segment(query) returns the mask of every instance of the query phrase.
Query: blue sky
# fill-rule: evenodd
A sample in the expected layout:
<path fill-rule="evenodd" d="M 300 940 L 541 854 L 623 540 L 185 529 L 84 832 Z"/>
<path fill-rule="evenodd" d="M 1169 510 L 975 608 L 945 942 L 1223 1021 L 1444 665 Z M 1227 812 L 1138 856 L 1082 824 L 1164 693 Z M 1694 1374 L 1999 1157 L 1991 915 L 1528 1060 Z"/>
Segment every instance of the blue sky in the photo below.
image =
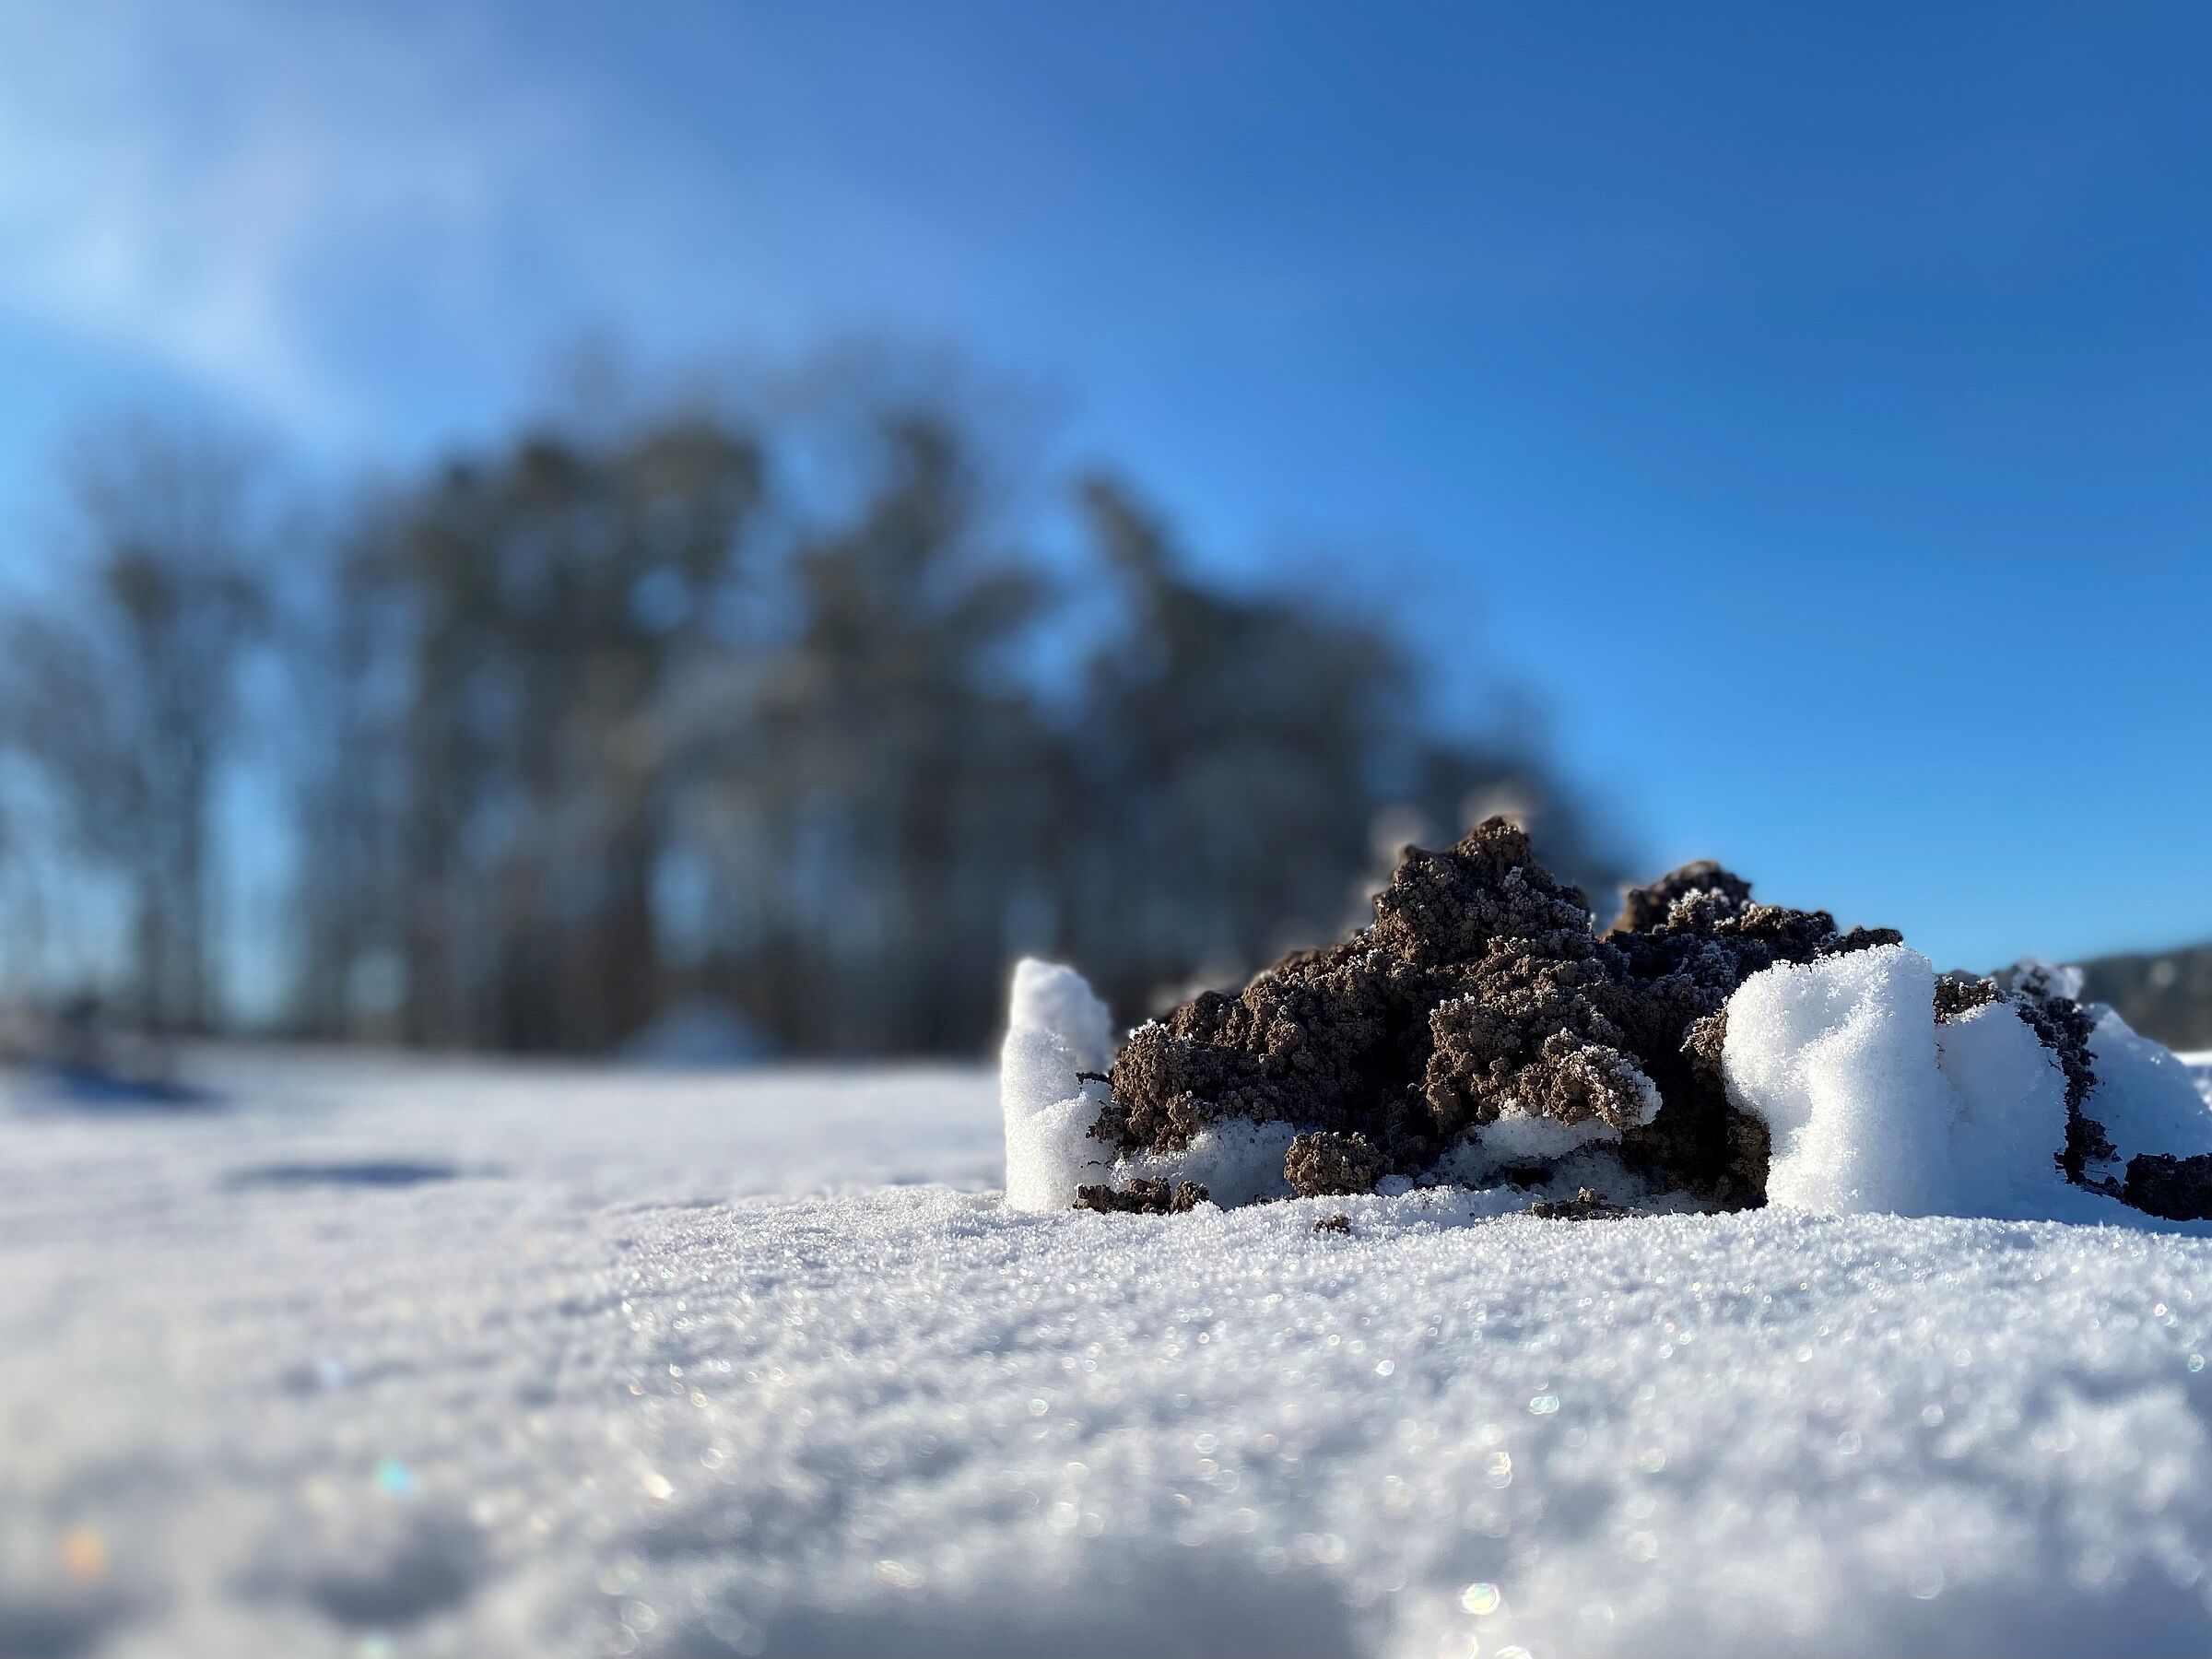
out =
<path fill-rule="evenodd" d="M 1058 394 L 1065 457 L 1124 463 L 1225 576 L 1310 571 L 1325 547 L 1338 582 L 1390 600 L 1438 665 L 1445 700 L 1477 712 L 1500 678 L 1525 683 L 1577 779 L 1618 811 L 1654 865 L 1711 853 L 1751 874 L 1764 894 L 1898 925 L 1943 962 L 1984 963 L 2212 937 L 2212 11 L 2201 7 L 784 5 L 302 7 L 0 2 L 0 561 L 34 571 L 51 457 L 74 423 L 124 404 L 210 407 L 336 477 L 486 433 L 543 395 L 549 356 L 594 331 L 659 364 L 787 351 L 857 329 L 947 343 Z"/>

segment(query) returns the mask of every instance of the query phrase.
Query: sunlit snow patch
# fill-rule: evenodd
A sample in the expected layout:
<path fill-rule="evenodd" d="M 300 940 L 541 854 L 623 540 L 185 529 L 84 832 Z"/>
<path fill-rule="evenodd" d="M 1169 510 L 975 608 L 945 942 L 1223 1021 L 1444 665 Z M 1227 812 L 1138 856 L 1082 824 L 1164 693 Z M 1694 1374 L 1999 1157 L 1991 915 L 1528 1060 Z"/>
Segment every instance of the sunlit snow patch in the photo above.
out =
<path fill-rule="evenodd" d="M 1909 1215 L 1940 1213 L 1950 1206 L 1947 1135 L 1960 1110 L 1939 1070 L 1933 1013 L 1934 971 L 1925 957 L 1894 946 L 1834 957 L 1801 967 L 1781 963 L 1748 978 L 1728 1003 L 1724 1069 L 1732 1103 L 1766 1122 L 1772 1139 L 1767 1194 L 1770 1203 L 1833 1214 L 1880 1211 Z"/>

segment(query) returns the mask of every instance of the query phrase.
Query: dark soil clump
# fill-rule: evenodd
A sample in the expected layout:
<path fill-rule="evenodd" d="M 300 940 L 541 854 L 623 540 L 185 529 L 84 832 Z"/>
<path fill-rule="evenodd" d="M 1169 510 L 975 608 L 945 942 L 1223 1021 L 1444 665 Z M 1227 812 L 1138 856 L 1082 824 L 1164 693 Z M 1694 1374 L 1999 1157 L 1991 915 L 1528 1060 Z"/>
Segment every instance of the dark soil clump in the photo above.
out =
<path fill-rule="evenodd" d="M 1529 1216 L 1546 1219 L 1591 1220 L 1628 1218 L 1632 1212 L 1585 1186 L 1571 1200 L 1538 1200 L 1530 1206 Z"/>
<path fill-rule="evenodd" d="M 1286 1177 L 1299 1196 L 1339 1195 L 1372 1192 L 1377 1181 L 1389 1171 L 1388 1160 L 1363 1135 L 1320 1132 L 1298 1136 L 1292 1142 L 1286 1159 Z"/>
<path fill-rule="evenodd" d="M 2004 993 L 1994 977 L 1975 975 L 1954 971 L 1938 976 L 1935 989 L 1935 1018 L 1939 1022 L 1949 1022 L 1965 1014 L 2000 1000 Z"/>
<path fill-rule="evenodd" d="M 1172 1183 L 1161 1179 L 1134 1178 L 1116 1187 L 1103 1183 L 1080 1185 L 1075 1207 L 1104 1213 L 1162 1214 L 1182 1213 L 1207 1200 L 1207 1191 L 1202 1184 L 1187 1182 Z"/>
<path fill-rule="evenodd" d="M 1749 902 L 1751 885 L 1711 860 L 1688 863 L 1645 887 L 1629 888 L 1624 895 L 1621 910 L 1608 931 L 1614 933 L 1653 932 L 1665 926 L 1675 900 L 1700 891 L 1718 892 L 1737 905 Z"/>
<path fill-rule="evenodd" d="M 1741 980 L 1765 967 L 1897 941 L 1893 930 L 1839 932 L 1831 915 L 1755 902 L 1749 883 L 1712 863 L 1690 865 L 1628 895 L 1619 920 L 1601 937 L 1585 896 L 1536 864 L 1524 831 L 1494 817 L 1447 851 L 1407 848 L 1367 928 L 1340 945 L 1293 954 L 1258 975 L 1236 996 L 1208 991 L 1133 1033 L 1111 1072 L 1112 1100 L 1093 1133 L 1122 1153 L 1180 1152 L 1210 1123 L 1226 1118 L 1297 1126 L 1285 1176 L 1301 1195 L 1367 1192 L 1387 1174 L 1425 1175 L 1446 1155 L 1471 1146 L 1507 1111 L 1618 1137 L 1623 1158 L 1660 1185 L 1730 1207 L 1761 1202 L 1768 1152 L 1763 1126 L 1730 1109 L 1719 1077 L 1720 1011 Z"/>
<path fill-rule="evenodd" d="M 1335 1213 L 1313 1222 L 1312 1231 L 1319 1233 L 1348 1233 L 1352 1230 L 1349 1218 L 1342 1213 Z"/>
<path fill-rule="evenodd" d="M 2212 1219 L 2212 1154 L 2183 1158 L 2146 1153 L 2128 1160 L 2122 1196 L 2126 1203 L 2148 1214 L 2173 1220 Z"/>

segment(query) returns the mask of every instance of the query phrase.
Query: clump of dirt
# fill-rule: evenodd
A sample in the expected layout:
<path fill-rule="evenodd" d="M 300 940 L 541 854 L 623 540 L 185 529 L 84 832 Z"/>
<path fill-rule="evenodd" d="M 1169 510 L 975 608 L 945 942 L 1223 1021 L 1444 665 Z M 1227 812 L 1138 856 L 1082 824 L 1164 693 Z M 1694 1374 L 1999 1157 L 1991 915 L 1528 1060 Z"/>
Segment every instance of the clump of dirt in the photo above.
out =
<path fill-rule="evenodd" d="M 1937 977 L 1935 989 L 1935 1018 L 1938 1023 L 1950 1022 L 1983 1006 L 1989 1006 L 2002 999 L 2002 990 L 1995 978 L 1952 971 Z"/>
<path fill-rule="evenodd" d="M 2184 1158 L 2144 1153 L 2128 1160 L 2122 1195 L 2124 1202 L 2149 1214 L 2172 1220 L 2212 1219 L 2212 1154 Z"/>
<path fill-rule="evenodd" d="M 1646 887 L 1628 888 L 1619 912 L 1609 931 L 1616 933 L 1653 932 L 1665 926 L 1675 900 L 1697 892 L 1718 892 L 1738 905 L 1749 902 L 1751 885 L 1712 860 L 1700 860 L 1683 865 Z"/>
<path fill-rule="evenodd" d="M 1519 827 L 1493 817 L 1448 851 L 1408 848 L 1375 906 L 1375 922 L 1344 943 L 1293 954 L 1257 976 L 1236 996 L 1208 991 L 1134 1032 L 1110 1073 L 1112 1100 L 1092 1133 L 1123 1154 L 1181 1152 L 1209 1124 L 1225 1118 L 1297 1125 L 1285 1176 L 1301 1195 L 1365 1192 L 1388 1174 L 1421 1177 L 1509 1112 L 1618 1137 L 1623 1159 L 1658 1183 L 1730 1208 L 1761 1201 L 1768 1152 L 1764 1126 L 1729 1108 L 1718 1074 L 1722 1007 L 1742 979 L 1780 960 L 1799 961 L 1899 939 L 1892 930 L 1839 932 L 1832 915 L 1755 902 L 1749 883 L 1712 863 L 1690 865 L 1628 895 L 1619 919 L 1601 936 L 1584 894 L 1543 869 Z"/>
<path fill-rule="evenodd" d="M 1352 1230 L 1349 1217 L 1342 1213 L 1335 1213 L 1314 1221 L 1312 1230 L 1317 1233 L 1349 1233 Z"/>
<path fill-rule="evenodd" d="M 1391 1171 L 1387 1158 L 1362 1135 L 1318 1132 L 1294 1137 L 1286 1158 L 1285 1176 L 1299 1196 L 1341 1195 L 1372 1192 L 1377 1181 Z"/>
<path fill-rule="evenodd" d="M 1548 1219 L 1586 1220 L 1623 1218 L 1632 1214 L 1629 1209 L 1613 1202 L 1588 1187 L 1582 1187 L 1571 1200 L 1537 1200 L 1530 1206 L 1528 1213 L 1533 1217 Z"/>
<path fill-rule="evenodd" d="M 1208 990 L 1132 1033 L 1108 1076 L 1111 1098 L 1091 1133 L 1123 1156 L 1182 1153 L 1211 1124 L 1227 1120 L 1294 1126 L 1284 1179 L 1301 1197 L 1370 1193 L 1387 1176 L 1443 1181 L 1446 1159 L 1503 1178 L 1548 1174 L 1531 1145 L 1608 1141 L 1631 1180 L 1724 1210 L 1763 1205 L 1771 1153 L 1766 1125 L 1730 1106 L 1721 1071 L 1728 998 L 1747 977 L 1781 962 L 1798 963 L 1902 941 L 1893 928 L 1839 928 L 1832 914 L 1758 902 L 1749 882 L 1711 861 L 1694 862 L 1627 893 L 1618 918 L 1601 935 L 1584 894 L 1545 871 L 1517 825 L 1493 817 L 1446 851 L 1406 848 L 1367 926 L 1342 943 L 1288 955 L 1233 994 Z M 1954 972 L 1936 982 L 1935 1018 L 1946 1021 L 2006 1001 L 2053 1052 L 2067 1076 L 2068 1133 L 2057 1160 L 2070 1180 L 2120 1194 L 2120 1183 L 2091 1177 L 2090 1167 L 2114 1156 L 2109 1137 L 2082 1110 L 2095 1081 L 2089 1014 L 2042 976 L 2013 982 Z M 1182 1188 L 1138 1181 L 1082 1190 L 1086 1208 L 1157 1211 L 1182 1206 Z M 2193 1204 L 2198 1174 L 2147 1165 L 2139 1187 L 2162 1204 Z M 1594 1198 L 1540 1206 L 1538 1213 L 1610 1214 L 1610 1201 Z"/>
<path fill-rule="evenodd" d="M 1104 1213 L 1168 1214 L 1187 1212 L 1208 1199 L 1206 1187 L 1191 1182 L 1171 1183 L 1167 1180 L 1137 1177 L 1116 1186 L 1102 1183 L 1079 1185 L 1074 1207 Z"/>

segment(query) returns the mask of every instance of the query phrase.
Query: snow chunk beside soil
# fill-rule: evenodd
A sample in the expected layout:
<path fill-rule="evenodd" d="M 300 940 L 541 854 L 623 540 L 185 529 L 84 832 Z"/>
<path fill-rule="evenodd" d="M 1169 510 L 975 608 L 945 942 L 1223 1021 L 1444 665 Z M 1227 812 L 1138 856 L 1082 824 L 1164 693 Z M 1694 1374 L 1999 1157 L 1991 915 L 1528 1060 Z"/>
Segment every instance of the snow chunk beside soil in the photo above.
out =
<path fill-rule="evenodd" d="M 1008 1028 L 1002 1053 L 1000 1091 L 1006 1150 L 1006 1202 L 1013 1209 L 1038 1212 L 1065 1209 L 1075 1203 L 1078 1186 L 1106 1178 L 1112 1160 L 1106 1147 L 1088 1134 L 1108 1097 L 1103 1081 L 1081 1079 L 1078 1073 L 1104 1073 L 1114 1053 L 1110 1012 L 1080 975 L 1069 968 L 1024 958 L 1014 971 Z"/>
<path fill-rule="evenodd" d="M 2052 1155 L 2065 1138 L 2065 1078 L 2056 1058 L 2008 1002 L 1992 1003 L 1939 1024 L 1932 1015 L 1934 971 L 1924 956 L 1899 945 L 1797 965 L 1779 964 L 1748 979 L 1730 1000 L 1723 1065 L 1731 1101 L 1765 1121 L 1774 1140 L 1766 1193 L 1771 1203 L 1829 1214 L 1970 1215 L 2117 1220 L 2103 1198 L 2064 1182 Z M 2085 1106 L 2121 1149 L 2112 1175 L 2139 1151 L 2187 1156 L 2212 1149 L 2212 1116 L 2184 1065 L 2163 1048 L 2140 1038 L 2107 1009 L 2092 1039 L 2099 1083 Z"/>
<path fill-rule="evenodd" d="M 2089 1041 L 2099 1082 L 2083 1105 L 2085 1112 L 2102 1125 L 2117 1154 L 2112 1167 L 2099 1172 L 2118 1176 L 2131 1158 L 2147 1153 L 2188 1157 L 2212 1152 L 2212 1108 L 2199 1092 L 2188 1065 L 2163 1045 L 2136 1034 L 2115 1010 L 2102 1007 Z"/>
<path fill-rule="evenodd" d="M 1202 1131 L 1183 1151 L 1124 1159 L 1090 1133 L 1109 1095 L 1105 1083 L 1077 1074 L 1104 1072 L 1114 1056 L 1110 1012 L 1079 973 L 1068 967 L 1025 958 L 1015 970 L 999 1083 L 1006 1147 L 1006 1202 L 1014 1209 L 1040 1213 L 1067 1209 L 1076 1203 L 1079 1186 L 1143 1178 L 1199 1184 L 1218 1204 L 1237 1205 L 1291 1195 L 1283 1168 L 1295 1128 L 1288 1124 L 1225 1121 Z"/>
<path fill-rule="evenodd" d="M 1167 1180 L 1171 1185 L 1188 1181 L 1205 1188 L 1209 1200 L 1224 1207 L 1292 1196 L 1285 1172 L 1286 1159 L 1298 1132 L 1293 1125 L 1224 1119 L 1201 1131 L 1183 1152 L 1149 1154 L 1119 1161 L 1110 1172 L 1113 1181 L 1146 1177 Z"/>
<path fill-rule="evenodd" d="M 1772 1203 L 1831 1215 L 1882 1211 L 1910 1216 L 1942 1213 L 1947 1207 L 1947 1133 L 1959 1110 L 1938 1068 L 1934 1016 L 1934 970 L 1926 958 L 1901 946 L 1888 946 L 1803 965 L 1778 964 L 1748 978 L 1728 1003 L 1723 1070 L 1732 1104 L 1764 1120 L 1773 1139 L 1766 1196 Z"/>
<path fill-rule="evenodd" d="M 2010 1004 L 1996 1002 L 1937 1025 L 1937 1060 L 1945 1082 L 1959 1097 L 1958 1117 L 1950 1127 L 1949 1182 L 1958 1202 L 1972 1206 L 1949 1213 L 2055 1217 L 2077 1214 L 2085 1191 L 2065 1182 L 2054 1157 L 2065 1141 L 2066 1075 L 2056 1057 Z"/>

